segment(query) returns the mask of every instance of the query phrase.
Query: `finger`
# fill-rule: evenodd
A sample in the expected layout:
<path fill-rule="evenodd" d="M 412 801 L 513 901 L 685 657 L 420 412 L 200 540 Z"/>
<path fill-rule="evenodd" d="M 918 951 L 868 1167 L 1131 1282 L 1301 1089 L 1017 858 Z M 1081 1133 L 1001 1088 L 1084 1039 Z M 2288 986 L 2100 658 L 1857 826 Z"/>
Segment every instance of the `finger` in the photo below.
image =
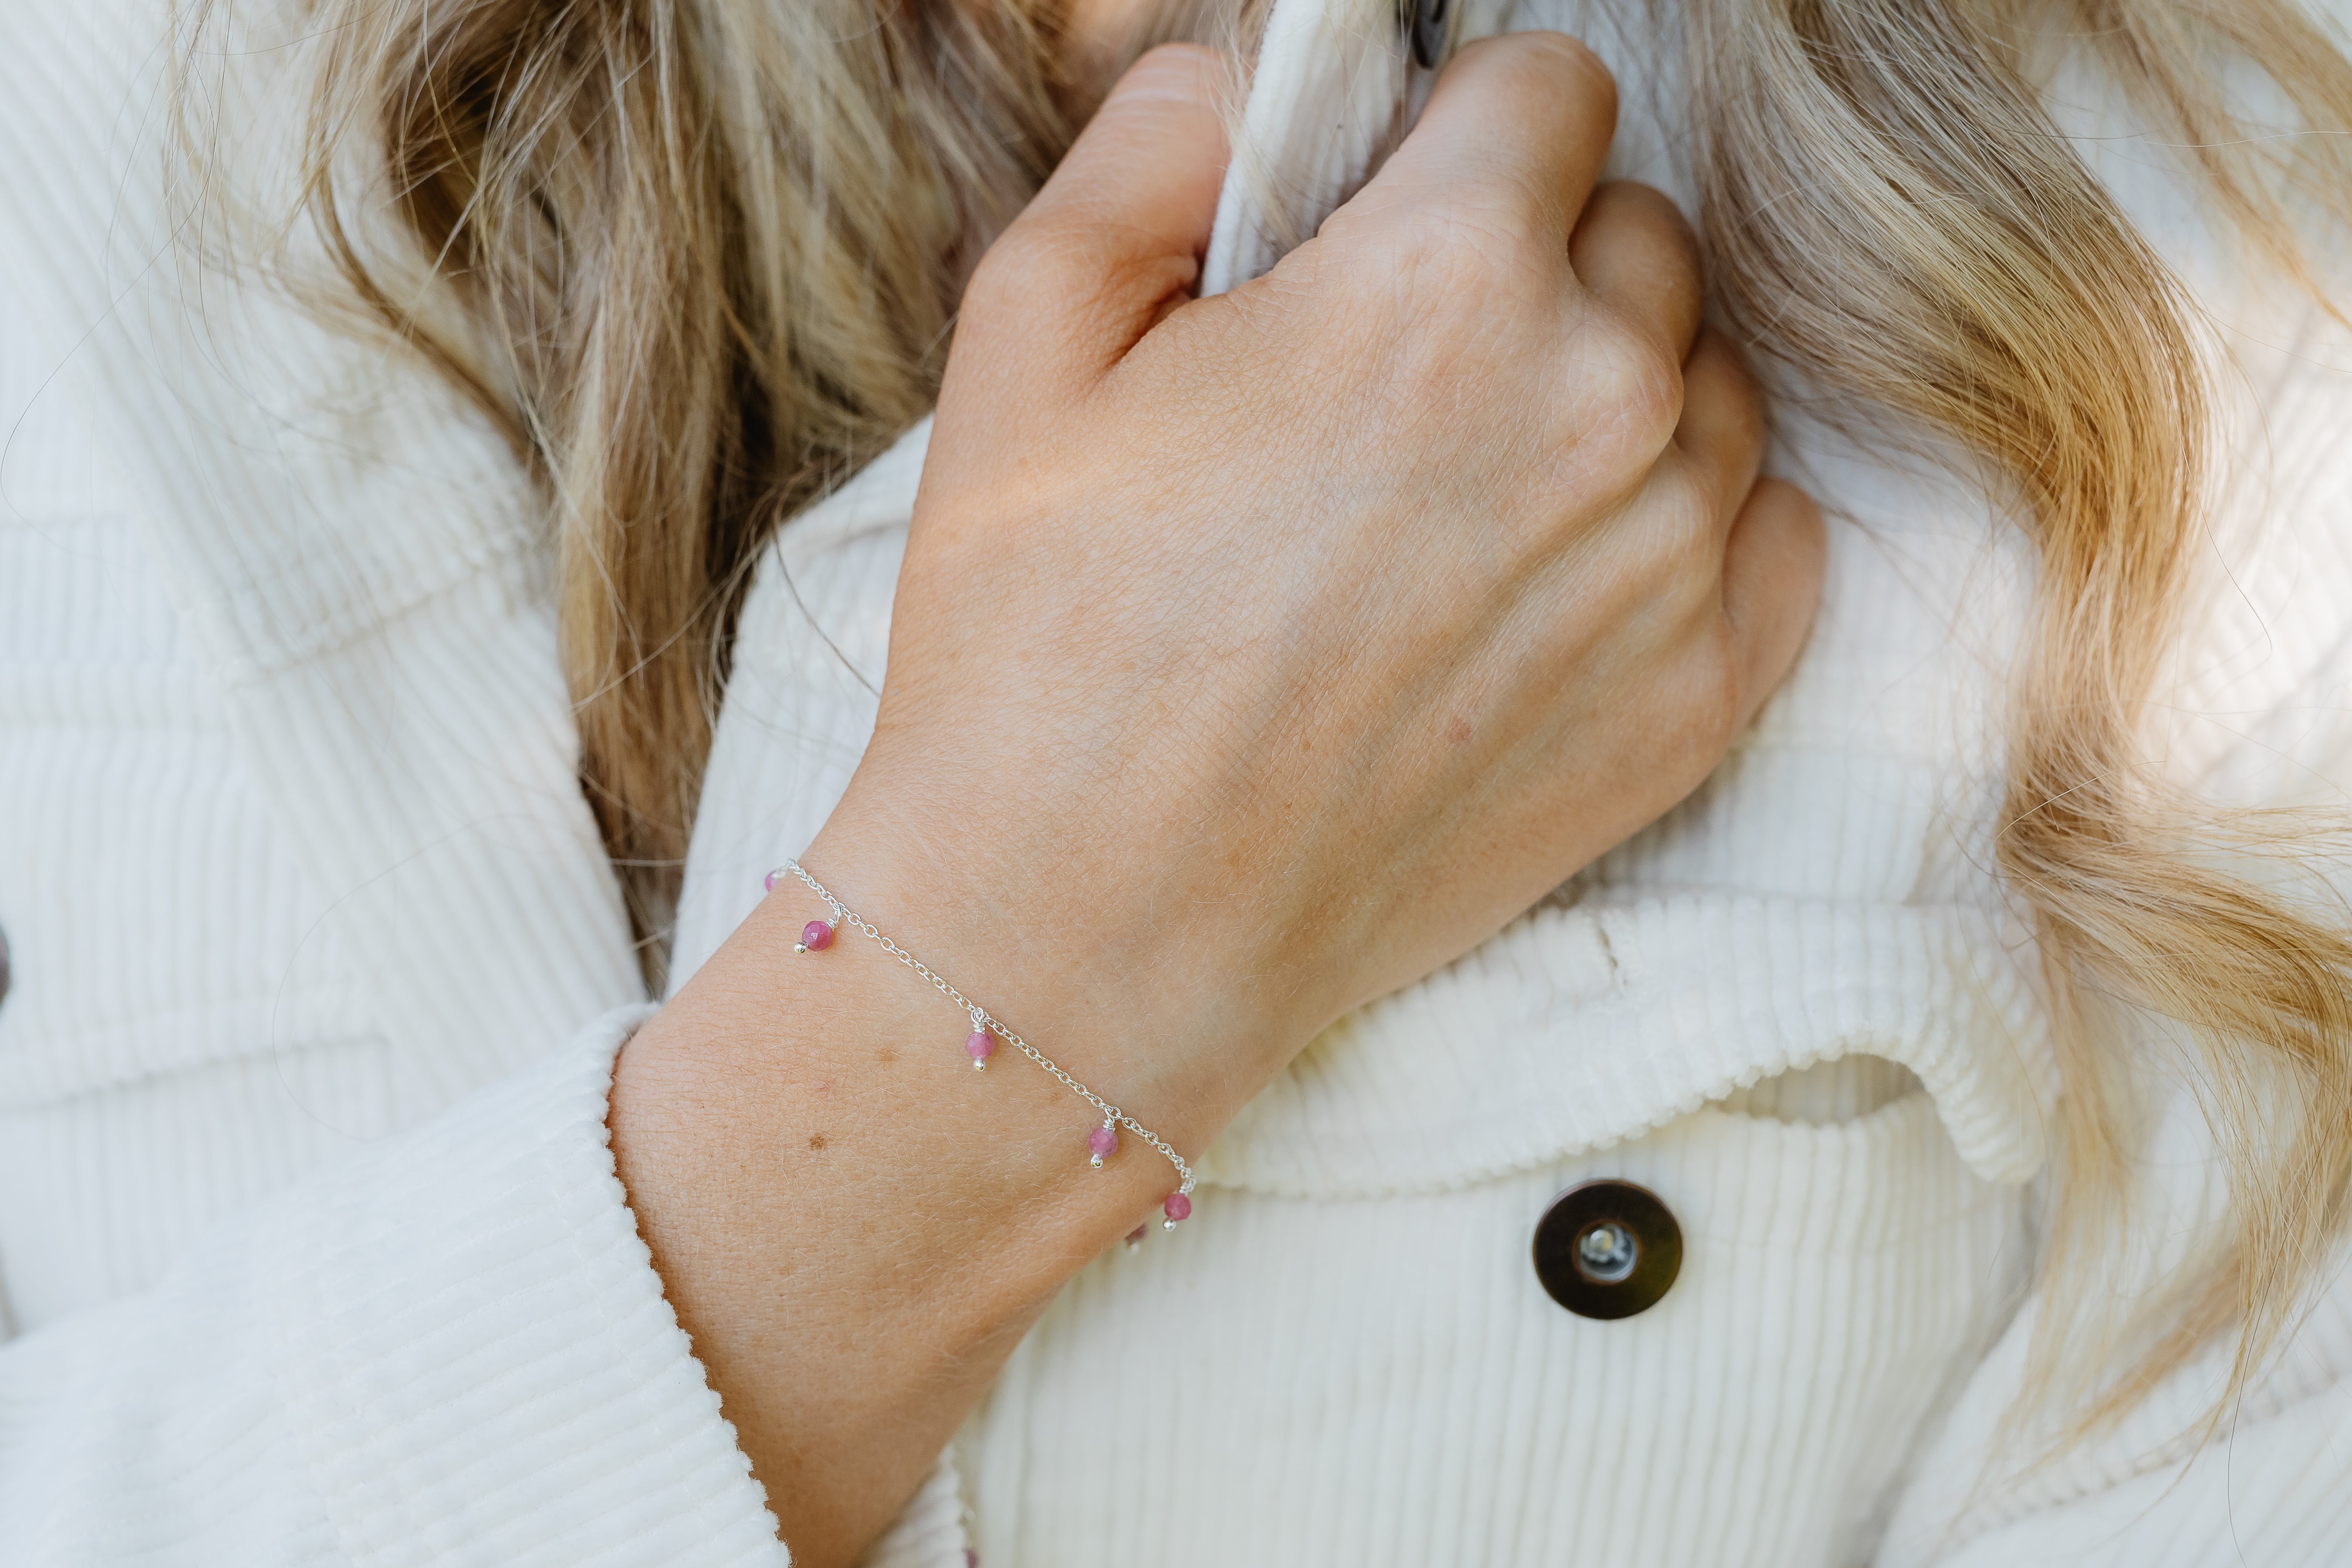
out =
<path fill-rule="evenodd" d="M 1650 186 L 1629 182 L 1609 182 L 1597 187 L 1569 240 L 1570 261 L 1576 277 L 1595 295 L 1614 308 L 1623 319 L 1657 332 L 1678 364 L 1689 358 L 1703 314 L 1704 301 L 1698 246 L 1691 226 L 1671 199 Z"/>
<path fill-rule="evenodd" d="M 1617 102 L 1613 78 L 1590 49 L 1561 33 L 1529 31 L 1480 40 L 1460 50 L 1441 73 L 1413 130 L 1355 200 L 1366 210 L 1434 208 L 1442 214 L 1501 218 L 1512 233 L 1530 233 L 1559 252 L 1602 167 L 1613 132 Z"/>
<path fill-rule="evenodd" d="M 999 353 L 1015 358 L 1030 391 L 1090 382 L 1120 358 L 1173 300 L 1190 292 L 1209 238 L 1228 153 L 1224 124 L 1215 102 L 1219 57 L 1195 45 L 1168 45 L 1149 52 L 1121 78 L 1038 195 L 987 253 L 968 289 L 958 325 L 958 348 L 973 359 Z"/>
<path fill-rule="evenodd" d="M 1697 334 L 1683 373 L 1684 401 L 1674 439 L 1714 502 L 1721 526 L 1728 530 L 1757 480 L 1766 440 L 1766 410 L 1762 391 L 1737 348 L 1719 331 L 1705 327 Z"/>
<path fill-rule="evenodd" d="M 1743 729 L 1790 671 L 1806 639 L 1819 605 L 1826 555 L 1826 531 L 1817 505 L 1805 492 L 1783 481 L 1767 478 L 1757 483 L 1734 522 L 1727 546 L 1723 579 L 1723 605 L 1731 631 L 1738 685 L 1738 723 Z"/>

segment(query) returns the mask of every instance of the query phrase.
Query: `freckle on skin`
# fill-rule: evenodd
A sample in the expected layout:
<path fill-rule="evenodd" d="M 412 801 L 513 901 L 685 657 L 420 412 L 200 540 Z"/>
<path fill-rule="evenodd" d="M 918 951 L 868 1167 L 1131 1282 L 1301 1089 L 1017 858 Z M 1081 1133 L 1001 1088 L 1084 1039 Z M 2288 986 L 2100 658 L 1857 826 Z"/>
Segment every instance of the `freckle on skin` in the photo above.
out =
<path fill-rule="evenodd" d="M 807 1148 L 812 1151 L 824 1151 L 827 1146 L 828 1141 L 825 1135 L 819 1133 L 810 1137 L 807 1142 Z"/>
<path fill-rule="evenodd" d="M 887 1065 L 895 1062 L 898 1058 L 898 1054 L 895 1049 L 885 1047 L 876 1052 L 876 1059 L 878 1063 Z"/>
<path fill-rule="evenodd" d="M 1472 737 L 1473 731 L 1471 724 L 1465 720 L 1457 717 L 1449 723 L 1445 731 L 1446 740 L 1456 744 L 1467 742 Z"/>

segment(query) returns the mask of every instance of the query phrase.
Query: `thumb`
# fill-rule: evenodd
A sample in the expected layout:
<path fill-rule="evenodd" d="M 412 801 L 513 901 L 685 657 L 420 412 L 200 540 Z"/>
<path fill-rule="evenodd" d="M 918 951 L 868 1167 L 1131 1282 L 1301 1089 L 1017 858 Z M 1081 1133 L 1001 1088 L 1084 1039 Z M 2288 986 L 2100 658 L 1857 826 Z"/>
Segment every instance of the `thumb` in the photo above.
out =
<path fill-rule="evenodd" d="M 967 289 L 957 326 L 957 353 L 1020 374 L 1024 392 L 1078 393 L 1115 364 L 1166 310 L 1193 288 L 1211 232 L 1228 153 L 1225 129 L 1215 102 L 1222 57 L 1196 46 L 1169 44 L 1147 53 L 1121 78 L 1039 195 L 988 251 Z"/>

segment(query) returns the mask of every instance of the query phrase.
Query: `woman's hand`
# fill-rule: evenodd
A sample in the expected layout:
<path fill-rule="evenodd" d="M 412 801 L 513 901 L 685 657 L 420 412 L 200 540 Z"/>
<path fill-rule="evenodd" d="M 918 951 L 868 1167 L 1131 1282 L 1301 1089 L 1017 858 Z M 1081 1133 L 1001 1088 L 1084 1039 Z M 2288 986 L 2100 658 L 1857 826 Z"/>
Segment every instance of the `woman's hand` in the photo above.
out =
<path fill-rule="evenodd" d="M 1612 87 L 1590 55 L 1559 37 L 1528 34 L 1467 49 L 1443 75 L 1419 127 L 1370 185 L 1266 278 L 1218 300 L 1189 301 L 1224 163 L 1208 56 L 1163 49 L 1130 72 L 1038 200 L 982 262 L 960 325 L 900 584 L 877 737 L 807 860 L 842 896 L 1180 1149 L 1193 1154 L 1326 1021 L 1461 952 L 1683 795 L 1708 771 L 1791 660 L 1812 612 L 1823 544 L 1811 503 L 1757 475 L 1763 412 L 1737 356 L 1702 329 L 1693 241 L 1663 197 L 1633 185 L 1591 190 L 1612 130 Z M 963 1019 L 919 981 L 852 932 L 817 958 L 793 957 L 794 932 L 823 906 L 785 883 L 622 1054 L 609 1116 L 623 1180 L 670 1296 L 803 1565 L 847 1564 L 884 1528 L 1052 1292 L 1169 1191 L 1170 1168 L 1134 1139 L 1097 1174 L 1083 1158 L 1089 1108 L 1018 1058 L 983 1076 L 961 1070 Z"/>
<path fill-rule="evenodd" d="M 1010 1009 L 1029 993 L 1004 974 L 1107 982 L 1047 1023 L 1149 1018 L 1172 1079 L 1212 1074 L 1256 1087 L 1330 1019 L 1455 957 L 1685 795 L 1712 768 L 1794 658 L 1814 609 L 1823 548 L 1817 513 L 1797 490 L 1757 479 L 1764 419 L 1758 392 L 1728 342 L 1703 330 L 1695 240 L 1668 201 L 1641 185 L 1593 187 L 1612 132 L 1612 83 L 1589 52 L 1560 35 L 1524 34 L 1468 47 L 1443 76 L 1417 128 L 1368 187 L 1265 278 L 1218 299 L 1188 301 L 1218 195 L 1217 127 L 1201 55 L 1166 50 L 1138 66 L 1032 206 L 987 255 L 965 298 L 902 576 L 877 736 L 813 863 L 859 888 L 944 889 L 1003 931 L 983 972 Z M 1129 1077 L 1117 1091 L 1156 1110 L 1184 1087 Z"/>

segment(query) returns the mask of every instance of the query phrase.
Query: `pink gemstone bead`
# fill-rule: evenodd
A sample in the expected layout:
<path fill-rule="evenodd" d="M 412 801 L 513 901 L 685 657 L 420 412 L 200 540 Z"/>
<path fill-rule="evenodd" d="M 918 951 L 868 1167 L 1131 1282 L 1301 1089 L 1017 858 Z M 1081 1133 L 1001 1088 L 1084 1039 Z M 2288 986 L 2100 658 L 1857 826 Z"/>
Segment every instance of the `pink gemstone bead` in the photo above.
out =
<path fill-rule="evenodd" d="M 1106 1158 L 1115 1152 L 1118 1147 L 1118 1138 L 1116 1131 L 1109 1127 L 1098 1127 L 1090 1131 L 1087 1140 L 1087 1144 L 1091 1153 L 1098 1159 Z"/>
<path fill-rule="evenodd" d="M 778 879 L 778 872 L 772 870 L 763 876 L 763 887 L 768 892 L 772 892 Z"/>
<path fill-rule="evenodd" d="M 1170 1194 L 1163 1203 L 1163 1211 L 1170 1223 L 1181 1221 L 1188 1217 L 1192 1211 L 1192 1205 L 1188 1195 L 1181 1192 Z"/>
<path fill-rule="evenodd" d="M 805 925 L 801 936 L 802 944 L 812 951 L 820 951 L 830 946 L 834 940 L 835 932 L 831 926 L 820 921 L 812 921 Z"/>
<path fill-rule="evenodd" d="M 968 1037 L 965 1047 L 968 1056 L 977 1062 L 984 1061 L 992 1056 L 995 1049 L 995 1039 L 989 1031 L 975 1029 Z"/>

